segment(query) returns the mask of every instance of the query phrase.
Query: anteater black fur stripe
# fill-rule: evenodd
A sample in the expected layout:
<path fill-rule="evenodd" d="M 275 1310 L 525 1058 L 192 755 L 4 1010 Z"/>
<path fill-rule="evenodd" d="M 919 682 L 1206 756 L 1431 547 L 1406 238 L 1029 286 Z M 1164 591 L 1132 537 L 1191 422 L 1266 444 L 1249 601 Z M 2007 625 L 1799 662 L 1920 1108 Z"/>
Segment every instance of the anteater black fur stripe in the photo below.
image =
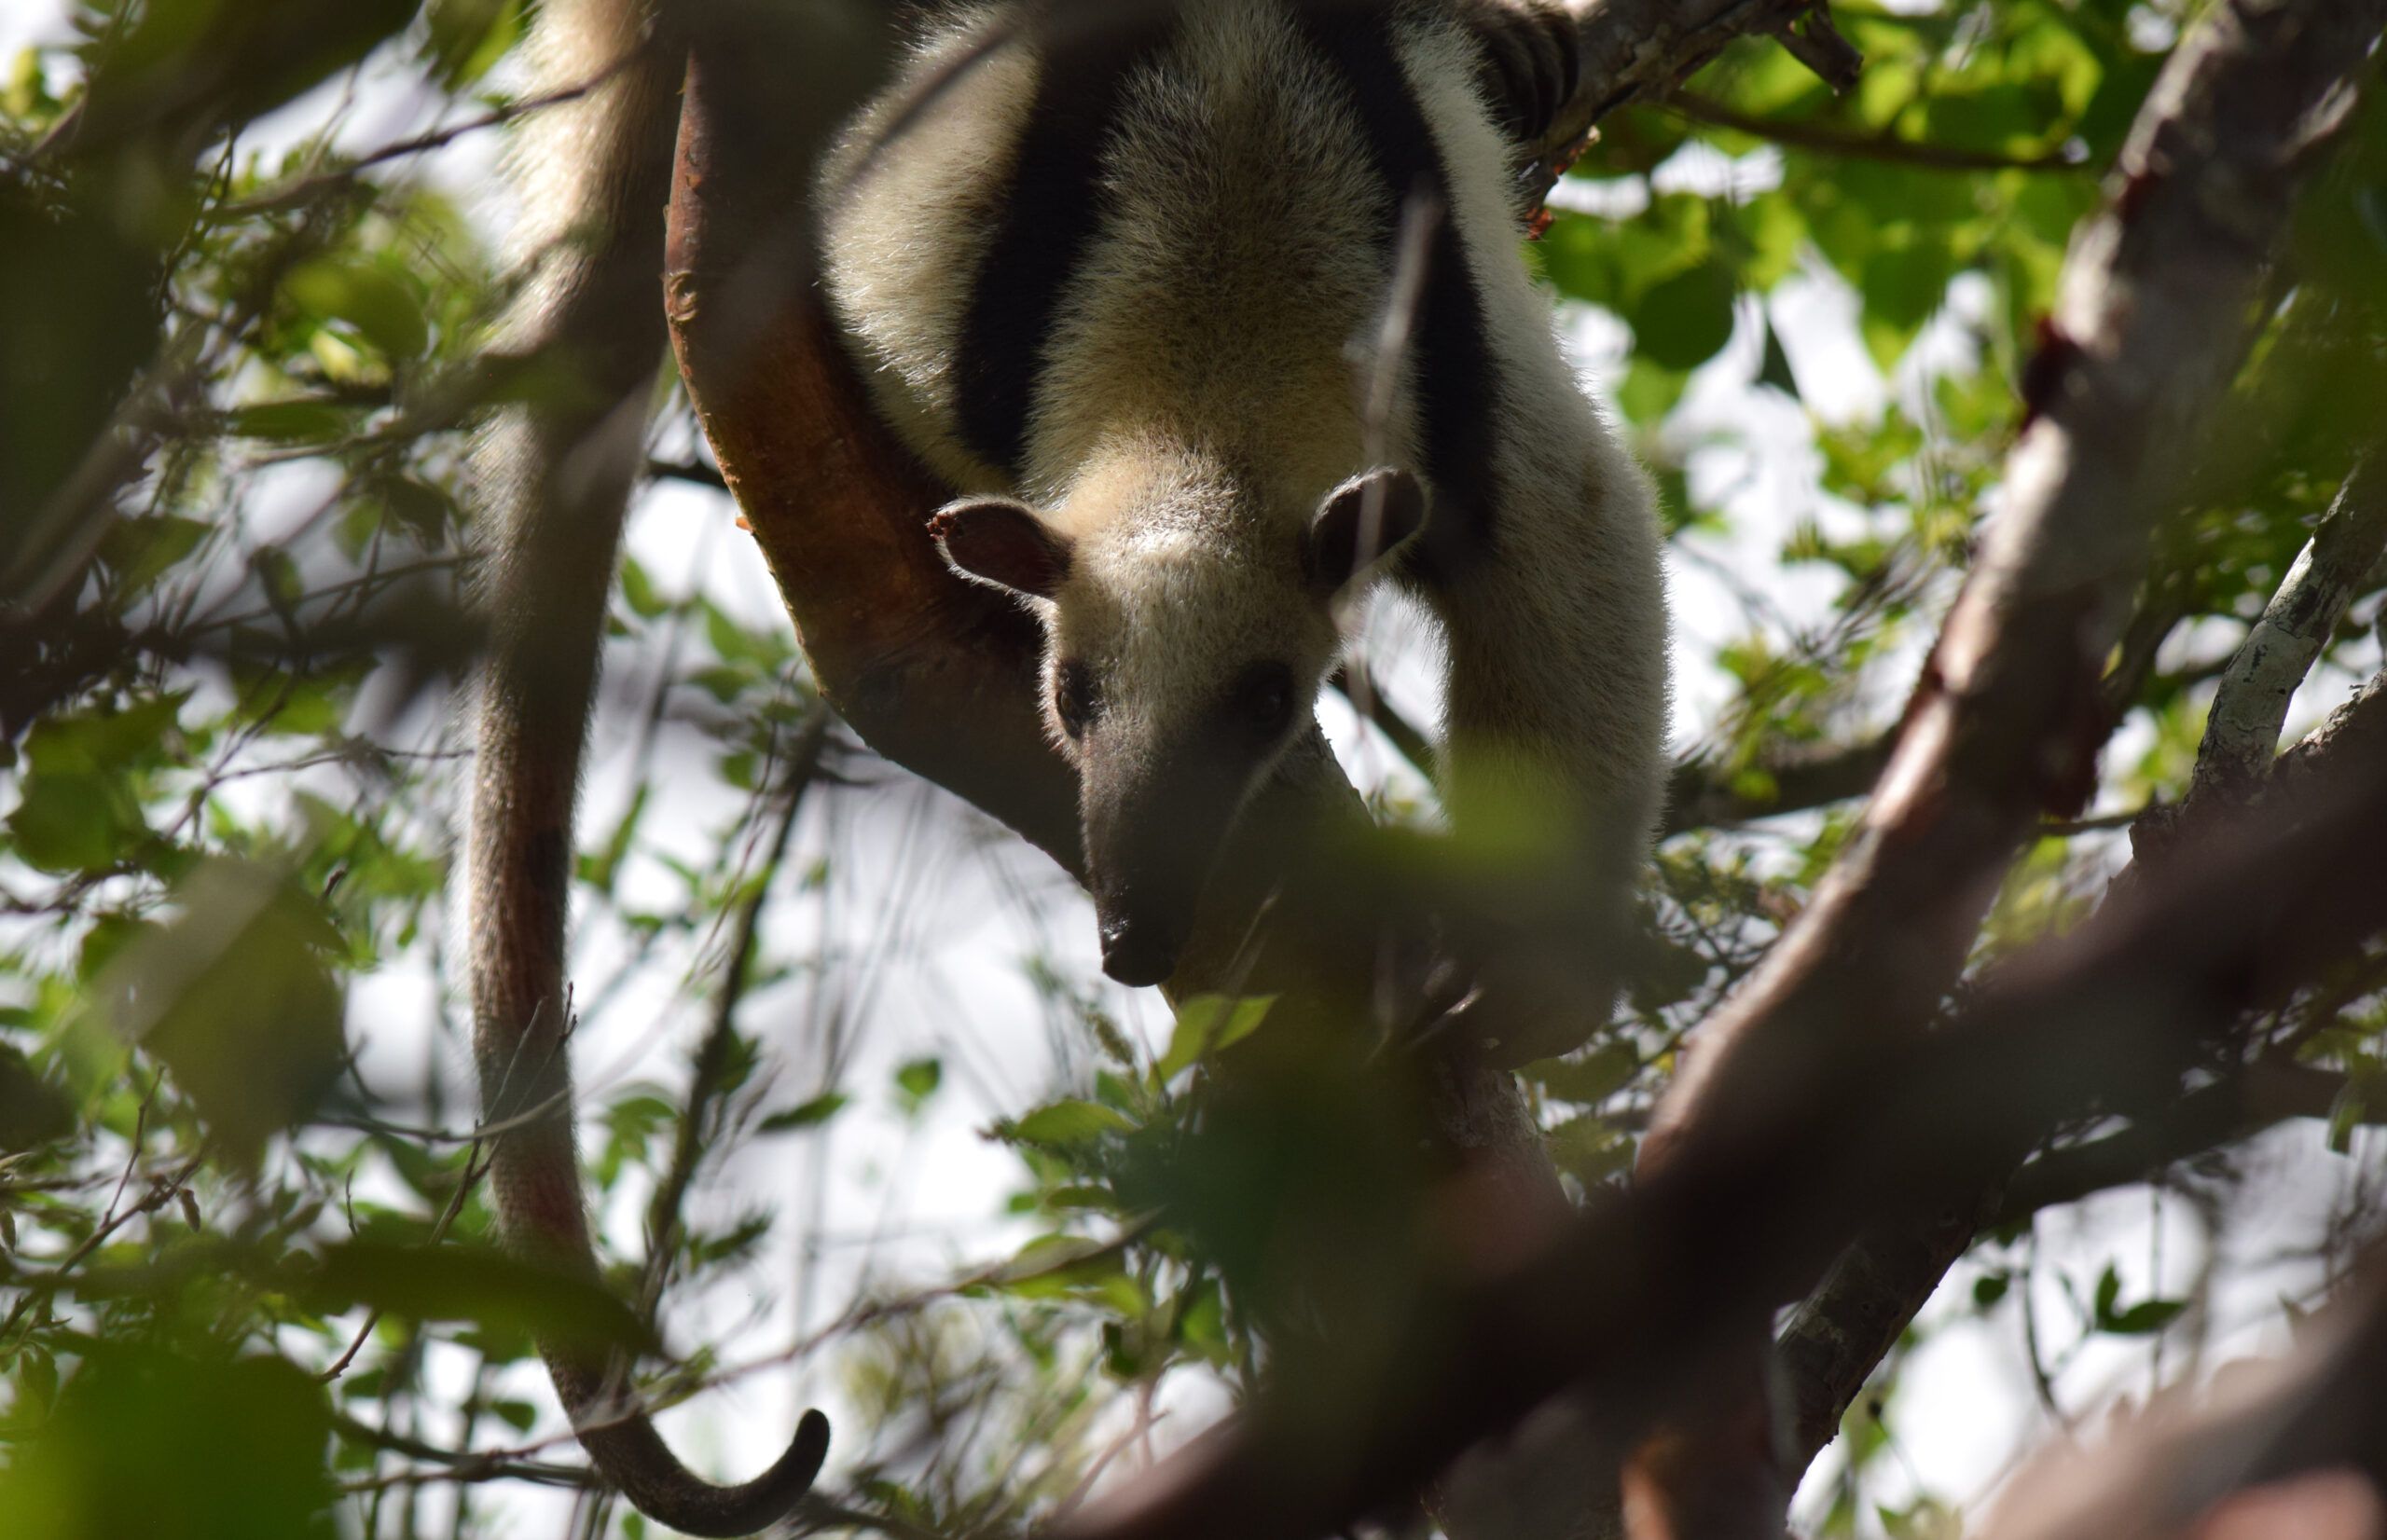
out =
<path fill-rule="evenodd" d="M 1033 108 L 1018 148 L 1001 221 L 982 259 L 955 357 L 956 414 L 963 441 L 976 456 L 1018 476 L 1025 470 L 1030 416 L 1045 343 L 1054 332 L 1060 301 L 1107 210 L 1100 185 L 1102 160 L 1131 71 L 1166 43 L 1174 25 L 1174 7 L 1080 1 L 1056 7 L 1048 21 Z"/>
<path fill-rule="evenodd" d="M 1448 577 L 1464 564 L 1469 552 L 1489 551 L 1498 494 L 1495 452 L 1500 378 L 1486 338 L 1483 303 L 1456 226 L 1446 169 L 1426 117 L 1409 89 L 1391 35 L 1396 7 L 1359 0 L 1328 0 L 1301 8 L 1306 34 L 1336 65 L 1352 92 L 1375 171 L 1391 195 L 1392 218 L 1382 237 L 1388 264 L 1397 241 L 1400 212 L 1413 194 L 1434 199 L 1443 212 L 1430 242 L 1413 344 L 1414 378 L 1423 427 L 1423 468 L 1435 489 L 1435 514 L 1421 543 L 1429 576 Z"/>

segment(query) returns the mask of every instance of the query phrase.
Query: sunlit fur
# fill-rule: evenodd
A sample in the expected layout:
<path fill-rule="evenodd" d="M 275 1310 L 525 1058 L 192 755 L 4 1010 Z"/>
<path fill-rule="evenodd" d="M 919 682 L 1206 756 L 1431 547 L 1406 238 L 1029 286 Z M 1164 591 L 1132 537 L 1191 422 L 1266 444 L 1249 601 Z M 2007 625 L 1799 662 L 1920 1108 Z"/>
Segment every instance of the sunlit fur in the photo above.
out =
<path fill-rule="evenodd" d="M 1386 233 L 1400 219 L 1399 194 L 1373 172 L 1359 111 L 1282 0 L 1189 0 L 1163 66 L 1131 76 L 1102 170 L 1108 209 L 1063 296 L 1036 367 L 1026 455 L 1015 477 L 971 450 L 956 417 L 954 362 L 991 225 L 1032 105 L 1040 62 L 1025 44 L 998 48 L 849 184 L 845 179 L 887 112 L 868 113 L 831 169 L 825 286 L 887 415 L 928 461 L 965 490 L 1013 492 L 1075 543 L 1071 576 L 1042 612 L 1056 657 L 1084 660 L 1097 673 L 1109 711 L 1078 751 L 1088 780 L 1144 782 L 1240 666 L 1264 655 L 1293 664 L 1297 687 L 1313 694 L 1333 661 L 1353 591 L 1332 604 L 1302 576 L 1302 540 L 1328 490 L 1373 463 L 1424 470 L 1414 360 L 1373 436 L 1361 407 L 1391 280 Z M 1639 870 L 1657 807 L 1667 699 L 1665 623 L 1648 483 L 1581 392 L 1553 338 L 1552 307 L 1519 261 L 1508 147 L 1479 91 L 1473 40 L 1433 4 L 1387 10 L 1399 62 L 1439 151 L 1499 382 L 1489 547 L 1429 583 L 1403 574 L 1443 622 L 1451 658 L 1446 728 L 1450 811 L 1460 832 L 1500 825 L 1520 804 L 1554 821 L 1561 838 L 1533 901 L 1576 925 L 1615 914 Z M 927 40 L 919 68 L 969 46 L 984 11 Z"/>

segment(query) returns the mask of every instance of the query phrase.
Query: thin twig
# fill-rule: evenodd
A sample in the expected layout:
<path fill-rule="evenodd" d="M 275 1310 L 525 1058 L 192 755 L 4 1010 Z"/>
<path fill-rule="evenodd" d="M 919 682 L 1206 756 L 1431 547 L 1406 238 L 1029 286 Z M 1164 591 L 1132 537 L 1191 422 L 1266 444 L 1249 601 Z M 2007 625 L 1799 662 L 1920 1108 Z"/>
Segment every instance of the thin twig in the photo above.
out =
<path fill-rule="evenodd" d="M 750 966 L 758 942 L 761 916 L 771 882 L 783 863 L 796 821 L 828 741 L 832 715 L 825 707 L 817 707 L 801 726 L 780 793 L 784 799 L 769 849 L 738 908 L 733 942 L 715 999 L 713 1017 L 695 1056 L 687 1099 L 680 1116 L 671 1161 L 651 1201 L 646 1220 L 648 1254 L 641 1289 L 641 1312 L 651 1323 L 669 1276 L 682 1224 L 681 1210 L 706 1146 L 711 1103 L 719 1096 L 734 1038 L 736 1011 L 745 997 Z"/>
<path fill-rule="evenodd" d="M 633 48 L 589 78 L 563 88 L 507 103 L 481 116 L 444 128 L 386 144 L 340 168 L 310 175 L 246 199 L 220 206 L 209 215 L 217 224 L 297 208 L 331 190 L 350 185 L 366 170 L 406 157 L 438 149 L 470 134 L 504 125 L 519 117 L 577 100 L 605 85 L 635 61 L 642 49 Z"/>
<path fill-rule="evenodd" d="M 1664 99 L 1663 105 L 1694 122 L 1756 137 L 1791 148 L 1829 155 L 1962 172 L 2009 171 L 2070 172 L 2089 169 L 2085 150 L 2072 143 L 2037 156 L 2017 156 L 1900 138 L 1886 132 L 1859 134 L 1815 122 L 1762 117 L 1747 114 L 1687 89 L 1676 89 Z"/>
<path fill-rule="evenodd" d="M 453 1192 L 424 1244 L 424 1250 L 435 1247 L 445 1239 L 472 1192 L 487 1171 L 486 1144 L 477 1140 L 467 1151 L 464 1167 Z M 337 1381 L 353 1362 L 383 1315 L 378 1307 L 370 1310 L 345 1351 L 317 1377 L 325 1383 Z"/>

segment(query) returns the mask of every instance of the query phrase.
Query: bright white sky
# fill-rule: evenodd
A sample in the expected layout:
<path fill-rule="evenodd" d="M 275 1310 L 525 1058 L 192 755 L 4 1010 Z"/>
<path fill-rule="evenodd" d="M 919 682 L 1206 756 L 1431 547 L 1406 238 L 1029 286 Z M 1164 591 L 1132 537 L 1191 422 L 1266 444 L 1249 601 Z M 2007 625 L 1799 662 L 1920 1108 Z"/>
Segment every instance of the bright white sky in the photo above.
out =
<path fill-rule="evenodd" d="M 780 959 L 808 958 L 825 942 L 852 965 L 827 970 L 856 993 L 825 998 L 803 972 L 752 1001 L 749 1013 L 774 1054 L 775 1105 L 793 1105 L 829 1085 L 824 1039 L 845 1043 L 833 1081 L 858 1101 L 828 1132 L 770 1141 L 702 1179 L 696 1209 L 716 1218 L 764 1203 L 812 1220 L 814 1253 L 798 1258 L 791 1223 L 750 1278 L 677 1305 L 674 1338 L 727 1329 L 732 1358 L 766 1355 L 830 1321 L 861 1291 L 920 1286 L 1004 1255 L 1031 1233 L 998 1214 L 1019 1176 L 1013 1158 L 974 1131 L 1065 1087 L 1086 1060 L 1028 979 L 1030 956 L 1094 987 L 1103 1006 L 1148 1042 L 1165 1041 L 1166 1018 L 1152 992 L 1125 992 L 1100 979 L 1086 905 L 1052 865 L 933 790 L 914 786 L 816 804 L 800 831 L 797 870 L 824 859 L 828 881 L 773 907 L 766 945 Z M 1854 521 L 1817 492 L 1814 422 L 1869 419 L 1895 395 L 1917 406 L 1929 373 L 1966 362 L 1966 320 L 1987 298 L 1964 283 L 1894 381 L 1880 378 L 1856 333 L 1856 296 L 1820 268 L 1784 286 L 1768 307 L 1805 396 L 1804 406 L 1753 385 L 1761 340 L 1751 306 L 1731 347 L 1700 373 L 1666 435 L 1688 461 L 1695 495 L 1732 513 L 1731 537 L 1690 536 L 1700 559 L 1671 570 L 1678 643 L 1677 742 L 1695 742 L 1728 694 L 1706 656 L 1749 624 L 1722 573 L 1757 584 L 1794 626 L 1819 618 L 1837 589 L 1828 572 L 1777 567 L 1771 555 L 1796 520 Z M 1989 1490 L 2052 1426 L 2022 1366 L 2017 1311 L 1972 1318 L 1970 1269 L 1960 1269 L 1925 1314 L 1948 1324 L 1908 1365 L 1894 1418 L 1897 1466 L 1912 1488 L 1966 1503 Z M 2380 1147 L 2365 1133 L 2358 1163 L 2327 1155 L 2307 1125 L 2265 1139 L 2256 1162 L 2266 1223 L 2242 1236 L 2240 1281 L 2214 1304 L 2236 1351 L 2278 1345 L 2276 1299 L 2311 1286 L 2310 1266 L 2270 1254 L 2316 1228 L 2357 1167 L 2373 1167 Z M 2131 1189 L 2044 1219 L 2036 1242 L 2085 1298 L 2104 1259 L 2119 1248 L 2125 1301 L 2187 1287 L 2203 1243 L 2189 1206 Z M 784 624 L 767 575 L 717 496 L 668 484 L 647 494 L 631 523 L 630 548 L 668 593 L 698 590 L 754 623 Z M 575 1050 L 586 1099 L 645 1079 L 676 1087 L 701 1014 L 683 997 L 689 957 L 673 955 L 642 969 L 584 1027 Z M 770 1458 L 805 1403 L 839 1413 L 835 1369 L 818 1362 L 756 1375 L 666 1417 L 667 1434 L 703 1468 L 741 1475 Z M 438 1007 L 418 959 L 360 985 L 352 1006 L 367 1079 L 392 1087 L 416 1084 Z M 701 860 L 735 810 L 701 764 L 665 769 L 673 791 L 626 879 L 636 902 L 677 908 L 686 895 L 661 857 L 676 850 Z M 1368 645 L 1412 720 L 1433 720 L 1431 647 L 1416 614 L 1378 614 Z M 2141 1393 L 2151 1382 L 2145 1349 L 2106 1339 L 2091 1341 L 2055 1378 L 2068 1408 Z M 422 130 L 433 103 L 397 69 L 369 70 L 346 142 L 366 146 Z M 614 710 L 598 722 L 584 826 L 605 827 L 625 804 L 632 719 Z M 491 136 L 476 136 L 425 163 L 422 173 L 476 194 L 492 223 L 504 219 Z M 1661 171 L 1660 181 L 1713 193 L 1766 186 L 1776 172 L 1766 153 L 1736 163 L 1696 150 Z M 1332 696 L 1323 711 L 1339 750 L 1363 784 L 1406 774 Z M 1565 328 L 1594 383 L 1618 372 L 1629 337 L 1608 317 L 1582 310 Z M 64 0 L 0 3 L 0 66 L 26 43 L 63 35 Z M 945 1060 L 946 1088 L 918 1121 L 901 1116 L 887 1091 L 894 1066 L 931 1053 Z M 627 938 L 601 930 L 579 937 L 577 972 L 585 1002 L 627 956 Z M 2060 1346 L 2077 1335 L 2056 1268 L 2034 1300 L 2043 1333 Z M 1195 1432 L 1221 1403 L 1189 1387 L 1176 1395 L 1169 1439 Z M 259 125 L 257 144 L 296 138 L 324 108 L 317 99 Z M 548 1532 L 555 1499 L 531 1492 L 504 1499 L 533 1533 Z M 2310 685 L 2295 720 L 2309 722 L 2345 694 L 2343 677 Z M 634 1238 L 644 1192 L 622 1191 L 604 1220 Z M 464 1065 L 448 1065 L 451 1106 L 470 1105 Z M 551 1409 L 545 1383 L 525 1373 L 512 1393 Z M 1801 1511 L 1817 1515 L 1828 1455 Z"/>

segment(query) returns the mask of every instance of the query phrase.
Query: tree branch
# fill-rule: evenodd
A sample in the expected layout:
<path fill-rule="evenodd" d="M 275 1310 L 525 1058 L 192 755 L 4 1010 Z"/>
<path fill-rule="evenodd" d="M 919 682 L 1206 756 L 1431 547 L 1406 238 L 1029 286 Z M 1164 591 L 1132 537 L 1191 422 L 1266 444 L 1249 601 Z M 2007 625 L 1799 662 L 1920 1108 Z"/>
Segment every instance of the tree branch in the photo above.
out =
<path fill-rule="evenodd" d="M 2075 243 L 2054 326 L 2064 351 L 2049 400 L 2008 461 L 2007 503 L 1925 669 L 1882 783 L 1845 854 L 1792 931 L 1696 1038 L 1697 1054 L 1661 1110 L 1660 1139 L 1695 1121 L 1703 1100 L 1728 1073 L 1790 1073 L 1780 1093 L 1791 1096 L 1813 1036 L 1902 1032 L 1925 1017 L 1956 974 L 2006 862 L 2043 811 L 2069 815 L 2091 784 L 2099 735 L 2095 688 L 2143 558 L 2144 542 L 2181 470 L 2171 451 L 2215 406 L 2247 349 L 2249 296 L 2314 150 L 2315 113 L 2361 61 L 2387 9 L 2382 0 L 2347 0 L 2302 7 L 2239 2 L 2219 8 L 2175 54 L 2126 147 L 2111 188 L 2115 199 Z"/>
<path fill-rule="evenodd" d="M 2037 156 L 2014 156 L 1899 138 L 1886 133 L 1856 133 L 1821 123 L 1755 117 L 1683 88 L 1668 93 L 1663 104 L 1697 123 L 1721 128 L 1787 147 L 1828 155 L 1965 172 L 2017 170 L 2030 172 L 2078 172 L 2085 168 L 2085 157 L 2069 146 Z"/>
<path fill-rule="evenodd" d="M 1600 118 L 1640 94 L 1665 92 L 1738 37 L 1761 32 L 1773 34 L 1837 91 L 1854 85 L 1862 59 L 1829 25 L 1827 8 L 1816 0 L 1568 0 L 1568 10 L 1577 18 L 1582 84 L 1574 100 L 1559 112 L 1533 153 L 1526 186 L 1535 199 L 1547 193 L 1572 148 L 1583 141 Z M 1803 19 L 1811 24 L 1803 34 L 1793 27 Z"/>
<path fill-rule="evenodd" d="M 2251 784 L 2267 772 L 2276 755 L 2289 704 L 2387 544 L 2387 455 L 2374 449 L 2358 463 L 2221 678 L 2197 760 L 2188 800 Z"/>
<path fill-rule="evenodd" d="M 2023 1166 L 2006 1186 L 2003 1201 L 1986 1228 L 2000 1229 L 2023 1222 L 2035 1213 L 2120 1186 L 2146 1181 L 2181 1161 L 2296 1119 L 2326 1119 L 2349 1086 L 2347 1076 L 2292 1063 L 2259 1061 L 2227 1078 L 2179 1098 L 2159 1120 L 2138 1123 L 2096 1139 L 2051 1150 Z"/>
<path fill-rule="evenodd" d="M 1911 701 L 1891 760 L 1848 847 L 1799 920 L 1730 1000 L 1693 1035 L 1690 1059 L 1662 1104 L 1644 1152 L 1644 1170 L 1663 1171 L 1677 1145 L 1715 1134 L 1716 1107 L 1770 1096 L 1790 1106 L 1817 1093 L 1820 1068 L 1869 1045 L 1890 1048 L 1929 1018 L 1960 970 L 2007 864 L 2044 815 L 2071 816 L 2095 783 L 2095 757 L 2113 722 L 2099 685 L 2143 563 L 2146 537 L 2185 469 L 2173 450 L 2216 406 L 2247 351 L 2256 285 L 2318 148 L 2342 117 L 2346 89 L 2387 18 L 2380 0 L 2341 0 L 2301 6 L 2241 0 L 2215 7 L 2166 64 L 2108 182 L 2109 207 L 2076 237 L 2038 373 L 2048 382 L 2006 470 L 2006 501 Z M 1793 1454 L 1837 1425 L 1839 1409 L 1971 1237 L 1962 1216 L 1985 1206 L 1977 1188 L 1928 1221 L 1869 1234 L 1857 1255 L 1784 1349 L 1785 1398 L 1799 1410 Z"/>
<path fill-rule="evenodd" d="M 2246 1086 L 2234 1079 L 2177 1098 L 2162 1114 L 2092 1144 L 2050 1152 L 2002 1182 L 1987 1183 L 1942 1202 L 1937 1213 L 1914 1221 L 1874 1225 L 1843 1253 L 1814 1293 L 1794 1312 L 1775 1347 L 1775 1382 L 1792 1417 L 1782 1440 L 1786 1475 L 1796 1476 L 1837 1432 L 1841 1419 L 1872 1371 L 1980 1231 L 2120 1182 L 2139 1179 L 2179 1159 L 2289 1117 L 2307 1114 L 2326 1080 L 2332 1098 L 2339 1081 L 2322 1072 L 2272 1063 L 2249 1067 Z M 2258 790 L 2201 803 L 2191 838 L 2175 840 L 2159 858 L 2167 873 L 2247 805 L 2291 806 L 2335 763 L 2353 755 L 2387 764 L 2387 673 L 2374 679 L 2276 763 Z M 2108 906 L 2126 900 L 2136 883 L 2118 880 L 2109 890 Z M 2242 1021 L 2228 1035 L 2235 1042 L 2246 1037 Z"/>
<path fill-rule="evenodd" d="M 1671 776 L 1661 837 L 1709 827 L 1723 826 L 1814 808 L 1860 796 L 1871 788 L 1889 758 L 1893 740 L 1886 736 L 1846 745 L 1825 746 L 1771 758 L 1758 766 L 1771 790 L 1754 792 L 1741 789 L 1739 775 L 1724 775 L 1707 762 L 1691 758 L 1678 763 Z"/>

